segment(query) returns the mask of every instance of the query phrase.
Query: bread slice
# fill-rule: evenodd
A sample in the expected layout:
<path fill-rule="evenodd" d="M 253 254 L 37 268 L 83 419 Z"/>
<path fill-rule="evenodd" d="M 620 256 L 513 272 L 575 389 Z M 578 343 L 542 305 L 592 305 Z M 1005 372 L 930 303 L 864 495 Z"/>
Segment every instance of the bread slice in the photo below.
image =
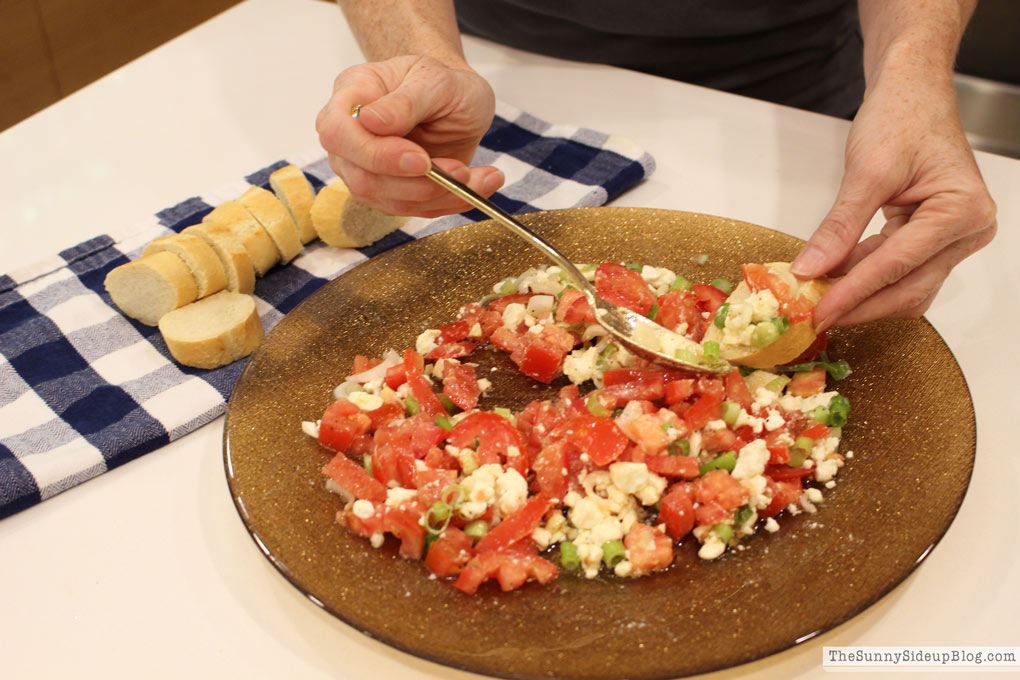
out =
<path fill-rule="evenodd" d="M 117 267 L 109 272 L 103 284 L 116 305 L 128 316 L 148 325 L 155 326 L 163 316 L 171 311 L 194 301 L 197 297 L 198 287 L 190 268 L 181 258 L 171 252 L 161 251 Z"/>
<path fill-rule="evenodd" d="M 282 263 L 286 264 L 292 260 L 302 251 L 303 245 L 300 239 L 297 226 L 287 210 L 272 192 L 257 186 L 251 186 L 238 200 L 252 215 L 271 236 L 280 253 Z"/>
<path fill-rule="evenodd" d="M 222 291 L 213 295 L 170 312 L 160 319 L 159 329 L 172 355 L 179 363 L 194 367 L 208 369 L 228 364 L 252 353 L 259 345 L 263 336 L 263 328 L 255 307 L 254 299 L 248 295 L 226 291 Z"/>
<path fill-rule="evenodd" d="M 214 231 L 225 237 L 229 234 L 231 239 L 247 251 L 257 275 L 262 276 L 280 261 L 280 252 L 269 233 L 260 225 L 246 208 L 236 201 L 225 201 L 203 218 L 203 224 L 208 224 L 218 228 Z"/>
<path fill-rule="evenodd" d="M 255 274 L 251 258 L 247 251 L 236 240 L 232 232 L 228 228 L 225 235 L 212 225 L 205 223 L 188 227 L 181 232 L 182 235 L 196 236 L 203 239 L 212 249 L 219 259 L 226 276 L 226 289 L 232 292 L 238 292 L 248 294 L 253 293 L 255 281 Z"/>
<path fill-rule="evenodd" d="M 732 363 L 754 368 L 763 369 L 786 364 L 794 360 L 810 347 L 817 337 L 812 320 L 809 318 L 792 324 L 773 343 L 761 348 L 747 342 L 726 342 L 725 331 L 710 323 L 703 340 L 719 342 L 720 357 Z M 765 265 L 787 285 L 793 298 L 804 297 L 814 306 L 831 285 L 831 281 L 824 277 L 807 281 L 800 281 L 791 274 L 789 263 L 779 262 Z M 752 292 L 746 281 L 742 281 L 733 291 L 727 300 L 731 305 L 731 311 L 750 297 Z"/>
<path fill-rule="evenodd" d="M 157 252 L 166 251 L 175 254 L 187 264 L 194 276 L 197 286 L 197 298 L 203 298 L 227 287 L 227 277 L 220 259 L 210 245 L 201 236 L 180 233 L 157 239 L 149 243 L 143 250 L 143 257 Z"/>
<path fill-rule="evenodd" d="M 278 199 L 286 208 L 297 226 L 301 242 L 306 245 L 317 237 L 311 218 L 310 210 L 315 198 L 315 191 L 305 175 L 296 165 L 291 164 L 277 170 L 270 175 L 269 182 Z"/>
<path fill-rule="evenodd" d="M 338 178 L 320 190 L 311 208 L 311 219 L 316 232 L 323 241 L 331 246 L 352 248 L 368 246 L 405 224 L 406 218 L 387 215 L 353 200 L 346 186 L 341 179 Z"/>

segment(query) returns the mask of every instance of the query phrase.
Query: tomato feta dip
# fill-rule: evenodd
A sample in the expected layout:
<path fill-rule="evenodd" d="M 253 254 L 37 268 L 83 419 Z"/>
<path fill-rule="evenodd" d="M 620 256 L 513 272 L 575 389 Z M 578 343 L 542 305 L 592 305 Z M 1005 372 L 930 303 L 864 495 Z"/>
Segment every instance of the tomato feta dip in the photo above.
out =
<path fill-rule="evenodd" d="M 472 594 L 489 578 L 507 592 L 531 580 L 546 584 L 565 570 L 587 577 L 639 577 L 671 567 L 677 544 L 696 540 L 701 559 L 716 559 L 758 531 L 778 532 L 780 514 L 815 513 L 849 453 L 839 453 L 840 434 L 849 414 L 848 400 L 826 384 L 850 373 L 846 363 L 827 359 L 824 334 L 792 365 L 753 370 L 736 368 L 714 377 L 653 365 L 618 346 L 597 322 L 585 298 L 553 267 L 539 267 L 499 282 L 481 302 L 465 305 L 451 323 L 420 333 L 413 348 L 372 359 L 359 355 L 320 419 L 301 424 L 306 433 L 335 454 L 323 469 L 328 488 L 345 499 L 336 521 L 380 548 L 388 534 L 398 539 L 400 556 L 421 560 L 434 578 L 451 579 L 456 588 Z M 580 267 L 604 298 L 648 316 L 683 339 L 678 351 L 712 356 L 705 336 L 733 289 L 725 280 L 693 285 L 667 268 L 606 263 Z M 506 352 L 522 373 L 541 383 L 562 382 L 556 398 L 535 400 L 516 411 L 498 406 L 491 380 L 479 374 L 471 356 L 486 343 Z M 742 314 L 754 323 L 770 323 L 779 308 L 772 293 L 757 292 Z"/>

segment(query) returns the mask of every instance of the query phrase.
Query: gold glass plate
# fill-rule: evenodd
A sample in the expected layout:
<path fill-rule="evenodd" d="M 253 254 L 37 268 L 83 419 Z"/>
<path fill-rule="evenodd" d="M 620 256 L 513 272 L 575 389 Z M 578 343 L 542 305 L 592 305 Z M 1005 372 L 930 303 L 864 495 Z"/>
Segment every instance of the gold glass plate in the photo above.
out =
<path fill-rule="evenodd" d="M 460 305 L 481 298 L 495 281 L 543 263 L 539 254 L 492 222 L 481 222 L 449 230 L 391 250 L 362 264 L 317 291 L 280 322 L 249 361 L 232 394 L 225 425 L 225 464 L 230 490 L 246 528 L 278 570 L 313 601 L 357 629 L 411 654 L 470 671 L 513 678 L 665 678 L 705 672 L 754 660 L 800 643 L 857 615 L 907 577 L 949 528 L 967 490 L 975 454 L 975 419 L 969 391 L 952 353 L 927 321 L 879 322 L 833 332 L 829 353 L 850 362 L 854 373 L 838 386 L 852 404 L 841 450 L 854 452 L 816 513 L 780 518 L 781 530 L 772 536 L 763 531 L 717 561 L 698 560 L 696 542 L 687 538 L 670 570 L 641 579 L 586 580 L 565 574 L 544 588 L 533 583 L 508 594 L 487 582 L 473 598 L 429 577 L 422 563 L 398 558 L 393 538 L 378 551 L 334 522 L 342 501 L 325 490 L 321 469 L 331 455 L 301 431 L 300 421 L 317 419 L 331 400 L 331 391 L 349 372 L 353 357 L 412 347 L 420 331 L 453 320 Z M 754 225 L 711 216 L 649 209 L 595 208 L 528 214 L 522 220 L 579 262 L 632 261 L 670 268 L 694 281 L 739 280 L 741 263 L 791 260 L 802 244 L 798 239 Z M 482 374 L 495 384 L 482 406 L 522 408 L 531 399 L 551 397 L 563 382 L 544 387 L 520 376 L 504 356 L 481 351 Z M 709 256 L 703 267 L 691 262 L 696 253 Z"/>

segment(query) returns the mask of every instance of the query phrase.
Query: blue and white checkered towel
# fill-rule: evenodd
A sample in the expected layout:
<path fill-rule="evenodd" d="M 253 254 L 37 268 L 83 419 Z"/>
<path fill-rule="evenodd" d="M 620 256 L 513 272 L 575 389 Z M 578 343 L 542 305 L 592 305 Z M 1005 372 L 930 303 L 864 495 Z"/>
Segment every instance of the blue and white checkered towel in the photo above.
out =
<path fill-rule="evenodd" d="M 102 285 L 109 270 L 138 256 L 147 242 L 197 223 L 218 203 L 238 197 L 251 184 L 268 187 L 269 173 L 291 161 L 303 168 L 316 190 L 334 177 L 320 151 L 312 155 L 280 161 L 214 193 L 192 198 L 158 213 L 151 224 L 119 234 L 104 235 L 60 252 L 58 257 L 10 275 L 0 275 L 0 518 L 6 517 L 179 438 L 221 415 L 245 361 L 212 370 L 191 369 L 174 363 L 156 328 L 142 325 L 120 314 Z M 652 158 L 627 140 L 586 129 L 544 122 L 503 103 L 475 158 L 475 164 L 494 164 L 504 172 L 508 183 L 493 200 L 510 213 L 600 205 L 642 180 L 654 167 Z M 428 221 L 415 219 L 371 247 L 339 250 L 314 241 L 290 265 L 274 268 L 256 283 L 256 303 L 266 331 L 311 292 L 357 264 L 394 246 L 483 217 L 475 212 Z"/>

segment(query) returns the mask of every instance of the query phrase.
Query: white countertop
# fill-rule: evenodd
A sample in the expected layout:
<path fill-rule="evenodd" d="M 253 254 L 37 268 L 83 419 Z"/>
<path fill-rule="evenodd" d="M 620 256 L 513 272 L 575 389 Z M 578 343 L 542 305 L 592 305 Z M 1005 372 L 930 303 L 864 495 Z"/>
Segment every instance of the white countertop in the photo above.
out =
<path fill-rule="evenodd" d="M 222 466 L 222 418 L 189 436 L 0 522 L 0 583 L 5 584 L 0 616 L 0 667 L 5 678 L 31 677 L 474 678 L 393 650 L 357 632 L 312 605 L 277 573 L 252 542 L 231 503 Z M 0 134 L 0 273 L 14 269 L 92 236 L 147 221 L 155 211 L 231 181 L 278 159 L 316 148 L 314 120 L 339 70 L 362 59 L 336 7 L 311 0 L 249 0 Z M 923 565 L 882 601 L 833 631 L 770 658 L 717 674 L 721 677 L 821 677 L 823 645 L 1020 645 L 1020 525 L 1017 515 L 1020 463 L 1014 442 L 1020 372 L 1015 362 L 993 362 L 1020 334 L 1015 293 L 1020 287 L 1016 255 L 1020 250 L 1020 161 L 980 153 L 977 159 L 999 207 L 1000 233 L 992 246 L 956 267 L 927 316 L 952 348 L 966 375 L 977 411 L 978 454 L 971 487 L 953 527 Z M 542 58 L 471 39 L 466 41 L 468 56 L 504 100 L 551 122 L 575 124 L 629 137 L 654 154 L 658 169 L 650 179 L 617 200 L 616 205 L 668 208 L 722 215 L 773 227 L 805 239 L 827 210 L 839 183 L 847 122 L 616 69 Z"/>

